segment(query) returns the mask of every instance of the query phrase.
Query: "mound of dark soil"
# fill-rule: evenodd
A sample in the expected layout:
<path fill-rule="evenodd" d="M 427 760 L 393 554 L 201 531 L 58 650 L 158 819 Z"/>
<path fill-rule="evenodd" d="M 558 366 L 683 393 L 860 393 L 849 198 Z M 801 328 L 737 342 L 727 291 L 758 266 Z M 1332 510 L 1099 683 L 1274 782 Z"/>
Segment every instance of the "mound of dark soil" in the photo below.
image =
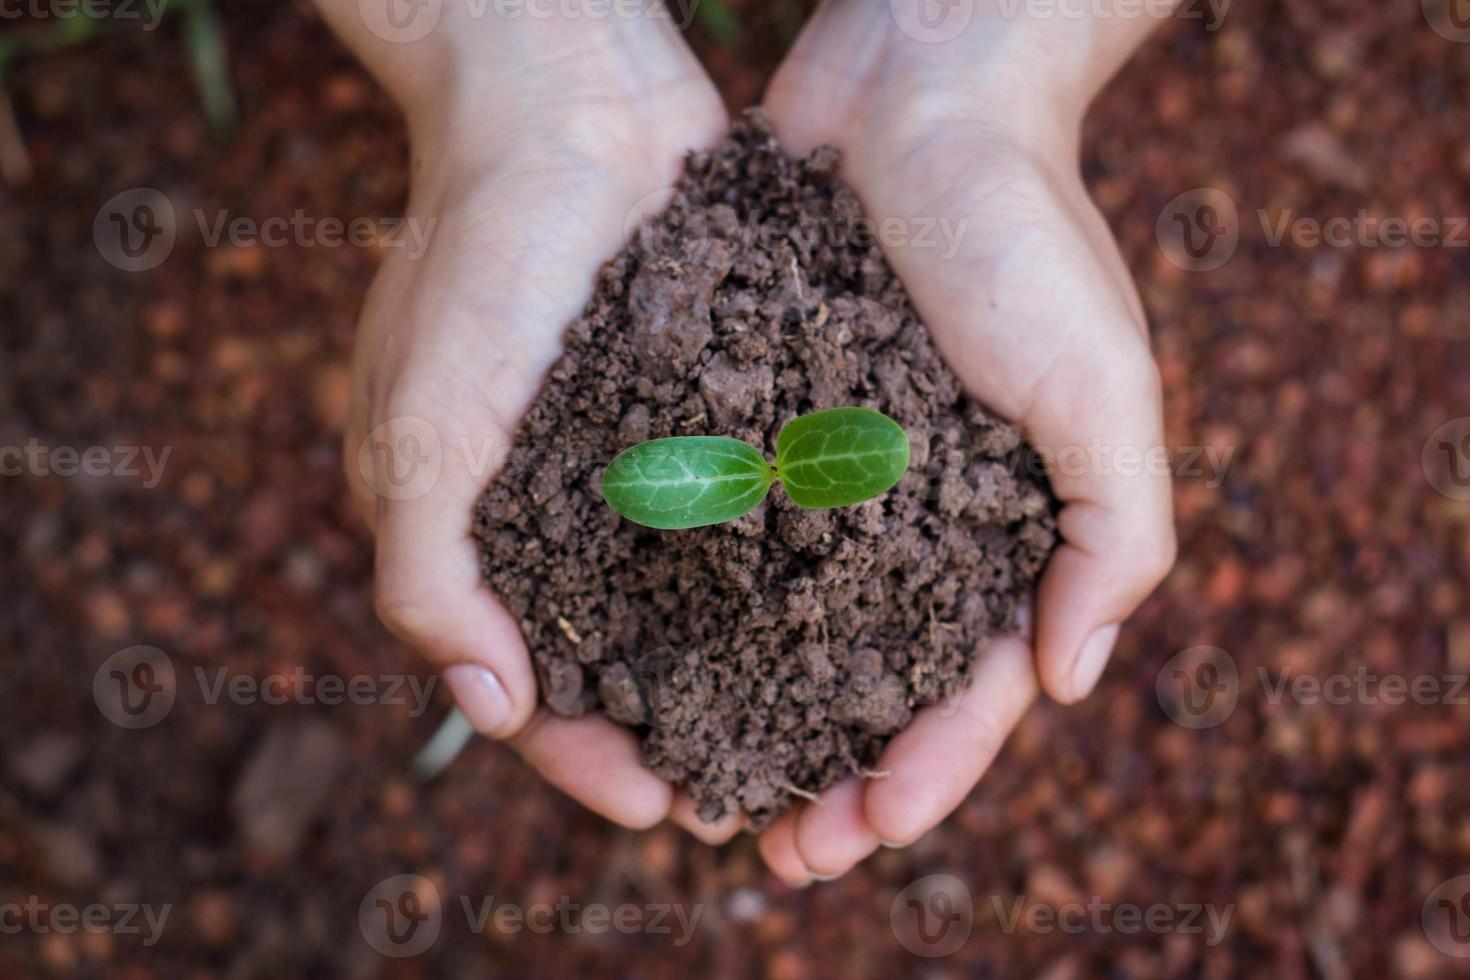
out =
<path fill-rule="evenodd" d="M 566 347 L 521 426 L 508 460 L 479 501 L 475 522 L 486 580 L 518 619 L 534 657 L 545 703 L 565 716 L 599 709 L 644 733 L 645 761 L 655 772 L 689 789 L 707 820 L 743 807 L 757 828 L 770 822 L 800 793 L 819 791 L 853 772 L 866 772 L 919 705 L 943 699 L 964 687 L 972 658 L 992 632 L 1009 630 L 1055 540 L 1052 499 L 1028 468 L 1008 465 L 1026 451 L 1017 430 L 964 396 L 867 231 L 856 194 L 836 179 L 837 152 L 825 147 L 801 162 L 782 154 L 762 116 L 751 114 L 715 150 L 692 154 L 670 210 L 600 271 L 593 300 L 567 331 Z M 619 518 L 600 498 L 600 474 L 617 451 L 642 440 L 673 435 L 716 434 L 742 438 L 770 453 L 779 427 L 801 413 L 845 405 L 874 407 L 903 423 L 912 443 L 912 468 L 894 491 L 866 503 L 835 511 L 801 512 L 776 488 L 758 509 L 731 524 L 676 532 L 650 531 Z"/>

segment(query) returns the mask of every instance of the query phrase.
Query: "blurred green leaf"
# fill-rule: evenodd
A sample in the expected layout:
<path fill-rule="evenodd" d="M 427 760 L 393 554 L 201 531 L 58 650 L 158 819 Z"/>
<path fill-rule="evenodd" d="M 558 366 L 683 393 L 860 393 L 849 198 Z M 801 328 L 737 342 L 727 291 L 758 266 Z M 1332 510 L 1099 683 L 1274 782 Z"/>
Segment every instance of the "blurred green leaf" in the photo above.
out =
<path fill-rule="evenodd" d="M 696 5 L 696 15 L 699 21 L 715 40 L 723 44 L 732 45 L 740 41 L 742 34 L 742 29 L 738 18 L 730 6 L 722 0 L 689 0 Z"/>
<path fill-rule="evenodd" d="M 236 108 L 227 66 L 227 58 L 222 29 L 214 4 L 209 0 L 189 0 L 178 7 L 185 16 L 185 42 L 207 119 L 217 136 L 228 133 L 236 125 Z"/>

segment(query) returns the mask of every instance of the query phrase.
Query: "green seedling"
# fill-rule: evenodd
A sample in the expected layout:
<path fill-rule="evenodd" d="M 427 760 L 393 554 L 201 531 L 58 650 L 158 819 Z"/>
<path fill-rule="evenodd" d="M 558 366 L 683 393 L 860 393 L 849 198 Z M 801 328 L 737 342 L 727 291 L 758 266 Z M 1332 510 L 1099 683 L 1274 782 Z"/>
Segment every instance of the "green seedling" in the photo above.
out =
<path fill-rule="evenodd" d="M 758 449 L 737 439 L 715 436 L 673 437 L 653 440 L 624 449 L 610 462 L 602 481 L 603 498 L 611 508 L 634 523 L 661 530 L 687 529 L 734 520 L 757 506 L 778 479 L 798 508 L 817 509 L 843 507 L 876 497 L 894 487 L 907 469 L 910 456 L 909 440 L 901 425 L 879 412 L 857 406 L 814 412 L 792 420 L 777 434 L 776 461 L 770 463 Z"/>

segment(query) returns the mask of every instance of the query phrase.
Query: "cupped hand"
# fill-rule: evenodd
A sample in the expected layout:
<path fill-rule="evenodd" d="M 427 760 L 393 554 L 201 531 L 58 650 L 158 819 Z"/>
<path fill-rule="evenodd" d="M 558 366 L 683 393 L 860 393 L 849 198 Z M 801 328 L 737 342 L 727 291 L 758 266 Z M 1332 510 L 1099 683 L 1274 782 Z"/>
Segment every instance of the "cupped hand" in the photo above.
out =
<path fill-rule="evenodd" d="M 709 82 L 672 28 L 656 21 L 526 22 L 521 33 L 502 23 L 465 67 L 445 72 L 456 88 L 439 98 L 420 89 L 400 89 L 413 132 L 414 170 L 407 220 L 428 247 L 390 249 L 362 311 L 353 364 L 351 415 L 345 442 L 346 475 L 376 536 L 376 608 L 385 625 L 432 660 L 472 726 L 485 735 L 506 740 L 548 780 L 592 809 L 629 827 L 647 827 L 674 813 L 692 822 L 692 807 L 641 765 L 635 735 L 597 716 L 568 721 L 537 709 L 537 685 L 528 653 L 513 618 L 482 584 L 480 558 L 469 531 L 475 502 L 509 446 L 512 431 L 560 349 L 560 333 L 587 302 L 599 265 L 623 247 L 629 215 L 675 183 L 687 149 L 712 145 L 727 127 L 723 107 Z M 375 63 L 397 65 L 410 54 L 394 47 Z"/>
<path fill-rule="evenodd" d="M 1168 572 L 1175 553 L 1167 459 L 1163 455 L 1160 389 L 1141 303 L 1108 228 L 1086 194 L 1077 165 L 1077 134 L 1086 99 L 1069 97 L 1046 62 L 1054 36 L 1023 33 L 1024 25 L 983 19 L 954 41 L 935 45 L 898 30 L 887 2 L 828 3 L 813 18 L 767 93 L 766 108 L 786 149 L 800 154 L 827 142 L 843 150 L 843 171 L 875 223 L 897 220 L 911 235 L 887 235 L 884 250 L 945 357 L 973 397 L 1022 426 L 1061 502 L 1060 542 L 1039 583 L 1034 612 L 1034 651 L 1019 637 L 992 641 L 976 662 L 972 685 L 956 703 L 925 708 L 889 745 L 877 766 L 887 778 L 844 782 L 822 794 L 820 805 L 802 805 L 763 833 L 760 848 L 775 872 L 792 884 L 842 874 L 879 846 L 910 844 L 955 809 L 982 775 L 1040 687 L 1062 703 L 1082 699 L 1096 686 L 1124 620 Z"/>

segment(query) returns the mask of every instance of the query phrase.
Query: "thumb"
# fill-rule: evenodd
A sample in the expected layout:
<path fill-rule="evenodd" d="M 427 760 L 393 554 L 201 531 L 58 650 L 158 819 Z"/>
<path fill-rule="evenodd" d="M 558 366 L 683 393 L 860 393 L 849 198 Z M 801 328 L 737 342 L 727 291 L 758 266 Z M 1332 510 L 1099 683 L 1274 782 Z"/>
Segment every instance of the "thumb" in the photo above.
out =
<path fill-rule="evenodd" d="M 356 477 L 368 486 L 376 507 L 375 607 L 380 619 L 394 635 L 421 651 L 437 667 L 462 712 L 479 733 L 504 738 L 522 729 L 536 706 L 536 684 L 527 650 L 514 619 L 481 582 L 481 560 L 470 528 L 475 503 L 486 479 L 509 445 L 498 426 L 486 425 L 477 438 L 459 435 L 447 424 L 403 413 L 378 424 L 360 442 Z"/>
<path fill-rule="evenodd" d="M 1053 363 L 1026 406 L 1021 420 L 1034 447 L 1043 455 L 1052 487 L 1064 504 L 1058 520 L 1062 542 L 1049 561 L 1038 589 L 1036 650 L 1041 684 L 1054 699 L 1068 704 L 1088 696 L 1103 671 L 1123 621 L 1159 583 L 1173 564 L 1176 548 L 1172 518 L 1168 458 L 1163 444 L 1160 381 L 1145 343 L 1134 330 L 1121 323 L 1105 332 L 1113 352 L 1102 364 L 1096 350 L 1067 354 Z"/>

